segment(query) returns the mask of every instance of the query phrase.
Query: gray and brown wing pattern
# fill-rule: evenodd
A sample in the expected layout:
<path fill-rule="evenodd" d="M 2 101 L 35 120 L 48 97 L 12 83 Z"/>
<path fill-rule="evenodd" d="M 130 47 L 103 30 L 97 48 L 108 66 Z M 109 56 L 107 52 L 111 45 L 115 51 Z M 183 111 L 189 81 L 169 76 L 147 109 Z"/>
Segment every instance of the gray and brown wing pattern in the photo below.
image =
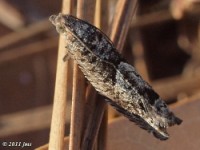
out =
<path fill-rule="evenodd" d="M 69 52 L 69 56 L 75 59 L 80 68 L 86 77 L 98 92 L 108 98 L 107 101 L 119 111 L 142 128 L 147 130 L 152 133 L 158 138 L 162 140 L 168 139 L 168 135 L 166 131 L 167 128 L 175 124 L 180 124 L 182 121 L 178 118 L 168 109 L 166 104 L 152 88 L 148 83 L 144 81 L 134 68 L 134 67 L 127 63 L 123 57 L 117 52 L 112 43 L 107 36 L 98 29 L 92 25 L 84 21 L 70 15 L 65 15 L 59 14 L 58 16 L 54 15 L 50 17 L 51 22 L 56 26 L 58 32 L 64 35 L 66 39 L 66 47 Z"/>

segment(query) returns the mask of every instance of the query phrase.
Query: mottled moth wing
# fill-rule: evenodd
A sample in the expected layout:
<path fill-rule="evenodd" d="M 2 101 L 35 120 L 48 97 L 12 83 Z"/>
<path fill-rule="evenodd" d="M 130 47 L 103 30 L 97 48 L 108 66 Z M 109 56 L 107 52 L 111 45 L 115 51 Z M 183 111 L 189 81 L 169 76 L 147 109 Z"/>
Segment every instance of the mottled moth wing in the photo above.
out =
<path fill-rule="evenodd" d="M 112 43 L 106 35 L 98 29 L 92 25 L 84 21 L 74 17 L 70 15 L 59 14 L 58 16 L 54 15 L 50 17 L 51 22 L 55 25 L 58 32 L 64 35 L 66 43 L 66 47 L 68 51 L 68 55 L 76 61 L 85 76 L 99 93 L 108 98 L 106 101 L 116 108 L 120 112 L 137 124 L 142 128 L 152 133 L 158 138 L 162 140 L 168 139 L 168 135 L 166 131 L 167 128 L 175 124 L 180 124 L 182 121 L 178 118 L 168 109 L 166 104 L 152 88 L 148 83 L 144 81 L 134 68 L 134 67 L 127 63 L 125 59 L 119 54 L 115 48 Z"/>

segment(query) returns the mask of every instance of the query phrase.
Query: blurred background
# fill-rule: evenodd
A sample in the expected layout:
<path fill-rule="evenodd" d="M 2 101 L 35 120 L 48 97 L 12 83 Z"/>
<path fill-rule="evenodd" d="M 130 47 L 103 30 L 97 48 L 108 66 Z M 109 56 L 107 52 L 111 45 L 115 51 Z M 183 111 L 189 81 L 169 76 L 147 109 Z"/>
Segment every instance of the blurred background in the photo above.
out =
<path fill-rule="evenodd" d="M 108 112 L 108 121 L 107 146 L 109 150 L 113 149 L 118 150 L 125 148 L 128 149 L 148 150 L 153 149 L 183 149 L 197 150 L 200 146 L 200 71 L 200 27 L 199 23 L 200 19 L 200 2 L 196 0 L 141 0 L 138 3 L 137 13 L 133 18 L 124 47 L 123 56 L 133 65 L 146 81 L 148 81 L 160 95 L 170 106 L 178 116 L 184 120 L 183 124 L 170 130 L 171 139 L 167 142 L 163 143 L 155 139 L 150 135 L 136 126 L 109 107 Z M 32 143 L 32 147 L 27 149 L 33 149 L 48 143 L 51 119 L 56 70 L 58 43 L 58 36 L 53 25 L 48 21 L 49 15 L 60 13 L 62 0 L 28 0 L 24 1 L 20 0 L 1 0 L 0 3 L 0 141 L 15 141 L 28 142 Z M 108 16 L 108 28 L 113 15 L 117 1 L 113 0 L 106 1 L 109 9 L 103 14 Z M 67 107 L 66 130 L 66 137 L 69 133 L 70 115 L 70 108 L 71 104 L 69 99 Z"/>

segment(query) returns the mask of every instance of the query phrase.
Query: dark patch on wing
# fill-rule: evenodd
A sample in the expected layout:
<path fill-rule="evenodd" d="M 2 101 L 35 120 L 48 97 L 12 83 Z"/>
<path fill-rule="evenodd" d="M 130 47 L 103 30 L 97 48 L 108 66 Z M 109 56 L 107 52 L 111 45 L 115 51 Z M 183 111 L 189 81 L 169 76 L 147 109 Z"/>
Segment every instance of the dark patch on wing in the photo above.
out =
<path fill-rule="evenodd" d="M 143 95 L 143 96 L 147 101 L 148 99 L 148 101 L 152 106 L 155 102 L 159 97 L 159 96 L 155 91 L 151 89 L 146 87 L 141 87 L 143 88 L 139 87 L 138 90 L 139 94 Z"/>
<path fill-rule="evenodd" d="M 113 45 L 110 39 L 102 32 L 99 29 L 92 25 L 84 21 L 74 17 L 70 15 L 66 15 L 68 16 L 64 16 L 66 21 L 65 20 L 65 25 L 82 41 L 83 41 L 86 46 L 96 55 L 102 59 L 102 60 L 107 61 L 113 63 L 116 67 L 121 61 L 125 61 L 124 60 L 121 56 L 116 50 L 113 46 Z M 85 24 L 89 26 L 86 29 L 84 26 Z M 81 35 L 80 33 L 81 31 Z"/>

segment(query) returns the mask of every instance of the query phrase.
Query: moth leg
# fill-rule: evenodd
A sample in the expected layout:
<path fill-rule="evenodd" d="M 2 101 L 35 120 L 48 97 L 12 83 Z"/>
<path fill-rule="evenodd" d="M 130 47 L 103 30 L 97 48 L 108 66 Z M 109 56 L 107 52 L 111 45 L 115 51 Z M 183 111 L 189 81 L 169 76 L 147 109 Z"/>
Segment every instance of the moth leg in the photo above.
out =
<path fill-rule="evenodd" d="M 65 62 L 69 60 L 70 58 L 70 56 L 68 52 L 63 58 L 64 63 Z"/>

